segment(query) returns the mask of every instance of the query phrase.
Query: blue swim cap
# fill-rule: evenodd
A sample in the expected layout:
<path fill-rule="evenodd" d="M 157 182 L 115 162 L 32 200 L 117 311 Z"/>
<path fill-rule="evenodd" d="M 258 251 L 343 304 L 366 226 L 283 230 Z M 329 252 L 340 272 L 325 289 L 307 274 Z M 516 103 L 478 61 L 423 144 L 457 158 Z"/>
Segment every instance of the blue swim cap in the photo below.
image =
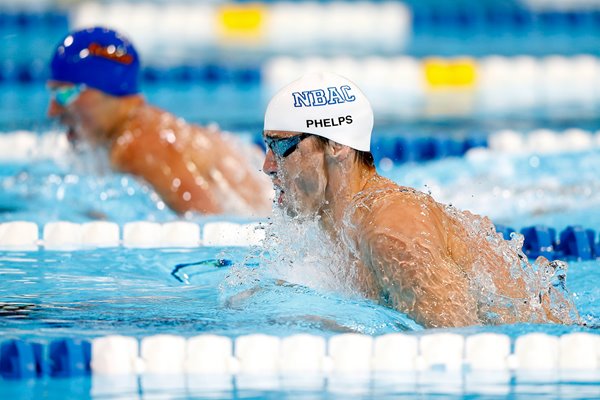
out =
<path fill-rule="evenodd" d="M 112 30 L 100 27 L 78 30 L 66 36 L 56 48 L 51 63 L 51 79 L 53 80 L 85 85 L 115 96 L 124 96 L 138 93 L 139 58 L 137 52 L 129 40 Z"/>

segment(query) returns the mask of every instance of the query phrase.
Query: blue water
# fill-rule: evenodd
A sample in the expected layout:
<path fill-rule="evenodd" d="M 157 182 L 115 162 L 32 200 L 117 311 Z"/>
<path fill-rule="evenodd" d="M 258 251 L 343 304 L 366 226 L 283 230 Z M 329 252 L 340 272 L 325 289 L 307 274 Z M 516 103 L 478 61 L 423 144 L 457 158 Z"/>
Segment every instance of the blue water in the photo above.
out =
<path fill-rule="evenodd" d="M 164 379 L 154 376 L 143 376 L 138 380 L 127 380 L 103 377 L 37 380 L 26 383 L 19 381 L 6 381 L 3 393 L 11 399 L 65 399 L 64 394 L 69 393 L 73 399 L 95 398 L 100 399 L 225 399 L 367 399 L 413 399 L 417 398 L 454 399 L 571 399 L 598 399 L 598 386 L 592 383 L 575 379 L 569 376 L 558 376 L 551 374 L 487 374 L 467 373 L 456 376 L 451 381 L 443 373 L 417 373 L 395 374 L 394 378 L 385 375 L 372 377 L 367 375 L 332 377 L 316 376 L 287 376 L 280 379 L 268 377 L 261 380 L 257 377 L 210 376 L 210 382 L 203 376 L 171 377 Z M 201 389 L 207 383 L 213 386 L 216 381 L 223 388 L 211 390 Z M 261 384 L 273 387 L 260 389 Z M 309 386 L 303 387 L 308 382 Z"/>
<path fill-rule="evenodd" d="M 539 325 L 528 324 L 424 330 L 400 312 L 373 303 L 332 284 L 326 288 L 279 280 L 282 271 L 256 265 L 258 248 L 136 249 L 117 248 L 101 250 L 69 251 L 0 252 L 0 338 L 27 338 L 45 342 L 58 337 L 96 337 L 112 333 L 140 337 L 167 332 L 188 337 L 207 332 L 231 337 L 258 332 L 281 336 L 304 332 L 328 337 L 345 331 L 376 335 L 399 331 L 415 335 L 437 331 L 449 331 L 467 335 L 480 332 L 504 333 L 514 338 L 529 332 L 544 332 L 554 335 L 580 331 L 596 333 L 600 324 L 600 261 L 570 261 L 567 284 L 586 326 Z M 599 151 L 549 155 L 511 155 L 495 153 L 381 167 L 379 172 L 399 183 L 432 193 L 439 201 L 489 216 L 494 222 L 518 229 L 540 223 L 560 229 L 573 224 L 600 230 Z M 104 171 L 92 162 L 65 152 L 55 159 L 0 162 L 0 222 L 24 220 L 42 224 L 59 220 L 85 222 L 102 218 L 122 224 L 136 220 L 171 221 L 179 217 L 164 207 L 152 190 L 130 176 Z M 582 383 L 566 377 L 525 377 L 514 374 L 496 384 L 467 375 L 456 377 L 397 376 L 403 382 L 372 379 L 342 392 L 344 397 L 451 397 L 496 395 L 527 399 L 534 394 L 565 398 L 598 397 L 598 383 Z M 204 86 L 183 84 L 147 85 L 145 91 L 149 101 L 199 124 L 215 123 L 251 141 L 260 130 L 265 99 L 257 87 Z M 451 136 L 482 135 L 499 128 L 527 130 L 537 127 L 560 129 L 575 127 L 596 130 L 600 125 L 597 114 L 572 114 L 542 110 L 534 117 L 521 114 L 512 117 L 480 115 L 468 120 L 399 120 L 387 115 L 377 120 L 375 134 L 447 135 Z M 41 85 L 3 85 L 0 125 L 5 133 L 25 128 L 39 134 L 56 127 L 45 118 L 47 93 Z M 47 379 L 25 382 L 0 381 L 0 388 L 7 398 L 60 398 L 63 392 L 83 399 L 100 388 L 112 387 L 87 378 L 66 380 Z M 315 390 L 249 390 L 232 378 L 232 390 L 212 393 L 214 398 L 283 398 L 287 397 L 336 398 L 329 384 Z M 122 391 L 122 398 L 139 398 L 139 393 L 174 398 L 204 397 L 208 394 L 182 383 L 154 387 L 141 380 L 135 388 Z M 231 267 L 198 266 L 189 270 L 191 278 L 188 284 L 176 280 L 171 273 L 175 265 L 216 258 L 233 260 Z M 210 217 L 191 215 L 186 218 L 199 224 L 214 220 L 243 221 L 226 216 Z"/>
<path fill-rule="evenodd" d="M 281 336 L 297 333 L 308 333 L 328 336 L 335 333 L 354 332 L 376 335 L 394 332 L 422 332 L 421 328 L 401 313 L 366 300 L 357 295 L 341 294 L 342 288 L 327 290 L 312 288 L 291 282 L 279 283 L 280 273 L 248 264 L 247 257 L 257 253 L 258 249 L 226 248 L 171 249 L 143 250 L 117 248 L 113 249 L 64 252 L 57 251 L 3 252 L 0 258 L 0 270 L 3 276 L 3 284 L 0 290 L 0 330 L 5 338 L 14 337 L 42 339 L 62 337 L 94 337 L 111 334 L 120 334 L 140 337 L 160 333 L 170 333 L 185 336 L 209 333 L 236 337 L 240 335 L 259 332 Z M 595 284 L 600 277 L 597 261 L 570 263 L 568 285 L 584 321 L 592 327 L 600 325 L 600 293 Z M 457 333 L 500 332 L 515 337 L 524 333 L 538 331 L 554 334 L 590 330 L 579 326 L 517 324 L 494 327 L 474 327 L 445 329 Z M 207 265 L 187 269 L 190 283 L 181 283 L 170 274 L 176 265 L 215 258 L 226 257 L 234 262 L 234 266 L 219 268 Z"/>
<path fill-rule="evenodd" d="M 508 225 L 518 230 L 523 227 L 544 224 L 561 230 L 570 225 L 579 225 L 596 230 L 600 229 L 600 180 L 600 150 L 573 153 L 512 155 L 500 153 L 468 154 L 463 158 L 450 158 L 423 164 L 405 164 L 397 166 L 386 173 L 392 180 L 432 194 L 438 201 L 490 217 L 494 223 Z"/>
<path fill-rule="evenodd" d="M 276 273 L 265 266 L 256 267 L 253 262 L 259 249 L 229 248 L 163 249 L 143 250 L 117 248 L 98 251 L 72 251 L 4 252 L 0 254 L 0 272 L 4 280 L 0 290 L 0 329 L 2 339 L 23 338 L 44 343 L 59 337 L 91 338 L 111 334 L 141 337 L 167 332 L 189 338 L 205 332 L 232 337 L 259 332 L 280 336 L 288 336 L 295 333 L 308 333 L 328 337 L 337 333 L 356 332 L 372 335 L 400 332 L 416 335 L 446 331 L 467 335 L 484 332 L 504 333 L 514 338 L 529 332 L 544 332 L 554 335 L 576 332 L 597 332 L 600 313 L 598 282 L 600 274 L 597 261 L 570 263 L 568 283 L 584 322 L 595 327 L 528 324 L 423 330 L 403 314 L 363 299 L 333 290 L 317 290 L 304 286 L 278 282 Z M 63 399 L 66 392 L 73 398 L 266 398 L 270 399 L 293 398 L 421 398 L 491 398 L 508 396 L 515 399 L 544 398 L 594 398 L 600 390 L 598 373 L 559 374 L 555 373 L 492 373 L 427 371 L 392 375 L 302 376 L 146 376 L 135 378 L 98 376 L 66 379 L 0 380 L 2 398 L 19 399 L 40 398 Z M 226 256 L 234 262 L 233 266 L 218 268 L 206 265 L 188 269 L 189 283 L 184 284 L 171 275 L 174 265 L 213 258 Z"/>
<path fill-rule="evenodd" d="M 376 335 L 398 331 L 421 331 L 419 327 L 406 316 L 343 290 L 343 283 L 330 276 L 328 285 L 311 286 L 309 277 L 289 285 L 276 282 L 282 277 L 294 276 L 294 271 L 256 267 L 265 256 L 259 248 L 215 248 L 142 250 L 115 248 L 109 250 L 10 252 L 0 252 L 0 269 L 3 275 L 0 301 L 8 304 L 0 321 L 0 330 L 11 336 L 53 337 L 70 335 L 91 337 L 112 333 L 141 336 L 162 332 L 190 335 L 205 332 L 234 336 L 258 331 L 283 336 L 302 331 L 327 335 L 349 331 Z M 600 226 L 598 175 L 600 151 L 570 154 L 514 156 L 491 152 L 459 158 L 449 158 L 422 164 L 402 164 L 381 172 L 397 182 L 430 192 L 440 201 L 490 216 L 494 222 L 509 225 L 516 229 L 536 223 L 543 223 L 561 229 L 570 224 L 596 229 Z M 101 217 L 121 224 L 137 220 L 171 221 L 179 218 L 163 205 L 151 189 L 129 176 L 108 172 L 100 174 L 81 167 L 76 157 L 66 154 L 57 161 L 3 163 L 0 171 L 0 222 L 20 220 L 34 221 L 40 225 L 57 220 L 84 222 Z M 600 261 L 579 262 L 573 261 L 569 266 L 568 285 L 585 322 L 592 327 L 600 326 L 600 290 L 593 284 L 600 279 Z M 534 326 L 520 324 L 512 326 L 460 328 L 455 330 L 462 333 L 485 331 L 503 332 L 515 337 L 526 332 L 541 330 L 553 334 L 590 329 L 585 327 L 552 325 Z M 215 258 L 233 260 L 234 266 L 222 268 L 207 266 L 189 267 L 193 275 L 188 285 L 178 281 L 170 274 L 175 265 Z M 226 216 L 208 217 L 189 215 L 188 220 L 201 223 L 211 220 L 235 220 Z"/>
<path fill-rule="evenodd" d="M 44 338 L 62 336 L 92 337 L 117 333 L 139 337 L 159 333 L 168 333 L 191 336 L 204 332 L 230 336 L 261 332 L 283 336 L 296 332 L 328 334 L 352 331 L 377 334 L 419 328 L 401 314 L 359 298 L 345 298 L 333 292 L 325 293 L 301 286 L 278 283 L 256 267 L 243 265 L 249 249 L 219 248 L 143 250 L 118 248 L 99 251 L 6 253 L 0 258 L 0 268 L 4 277 L 0 296 L 3 306 L 0 330 L 7 336 Z M 227 268 L 204 266 L 186 269 L 191 281 L 185 285 L 170 274 L 176 265 L 214 258 L 216 256 L 227 257 L 238 264 Z"/>
<path fill-rule="evenodd" d="M 436 331 L 449 331 L 467 335 L 482 332 L 504 333 L 514 338 L 526 333 L 542 331 L 555 336 L 571 332 L 596 332 L 600 323 L 600 261 L 570 261 L 567 284 L 586 326 L 516 324 L 512 325 L 424 330 L 403 314 L 349 293 L 332 278 L 325 286 L 308 286 L 309 276 L 301 282 L 278 282 L 282 275 L 295 275 L 260 262 L 260 248 L 134 249 L 118 248 L 101 250 L 70 251 L 0 252 L 0 304 L 0 330 L 2 338 L 28 338 L 45 342 L 57 337 L 95 337 L 112 333 L 140 337 L 167 332 L 188 337 L 206 332 L 233 337 L 258 332 L 284 336 L 302 332 L 325 336 L 351 331 L 374 335 L 397 332 L 419 335 Z M 516 228 L 541 223 L 560 229 L 573 224 L 600 230 L 599 150 L 575 153 L 512 155 L 490 152 L 419 163 L 381 165 L 380 172 L 401 184 L 432 193 L 437 200 L 492 217 L 493 222 Z M 65 152 L 53 159 L 30 159 L 10 162 L 0 161 L 0 222 L 27 220 L 42 224 L 58 220 L 85 222 L 101 218 L 122 224 L 135 220 L 170 221 L 179 218 L 163 206 L 151 189 L 130 176 L 107 171 L 89 160 Z M 593 397 L 598 391 L 598 376 L 587 384 L 560 377 L 521 377 L 516 374 L 498 384 L 462 377 L 427 378 L 421 374 L 407 377 L 402 382 L 374 379 L 365 381 L 353 391 L 343 391 L 343 397 L 455 397 L 503 394 L 515 398 L 529 398 L 535 393 L 552 398 L 559 392 L 563 398 Z M 218 88 L 176 92 L 157 86 L 151 96 L 173 111 L 180 111 L 196 122 L 207 123 L 213 119 L 250 141 L 260 128 L 260 105 L 244 106 L 257 93 L 243 92 L 233 99 L 228 89 Z M 3 382 L 0 387 L 11 398 L 28 398 L 42 392 L 59 399 L 65 391 L 84 398 L 99 388 L 109 389 L 114 383 L 96 384 L 93 379 L 46 379 L 33 382 Z M 458 121 L 385 122 L 386 134 L 412 132 L 416 135 L 448 134 L 460 137 L 468 132 L 487 132 L 481 125 L 497 126 L 495 121 Z M 230 397 L 247 398 L 338 397 L 329 385 L 319 390 L 249 390 L 231 377 L 232 389 L 211 394 L 216 398 Z M 140 382 L 121 393 L 137 399 L 139 393 L 175 398 L 204 397 L 208 394 L 182 382 L 157 388 Z M 41 134 L 51 127 L 42 112 L 46 97 L 38 89 L 28 89 L 38 114 L 18 111 L 10 124 L 26 126 Z M 170 274 L 175 265 L 217 258 L 233 260 L 233 266 L 222 268 L 200 266 L 189 269 L 190 283 L 181 283 Z M 227 216 L 210 217 L 189 214 L 188 219 L 198 223 L 214 220 L 241 221 Z M 581 126 L 592 130 L 596 125 L 593 120 L 583 120 Z M 519 126 L 536 126 L 539 121 L 525 121 Z M 222 109 L 229 104 L 232 118 Z M 558 123 L 556 129 L 573 125 Z M 15 97 L 14 109 L 21 108 Z"/>
<path fill-rule="evenodd" d="M 142 337 L 164 332 L 191 337 L 203 332 L 231 336 L 260 332 L 281 336 L 302 332 L 328 336 L 343 332 L 358 332 L 375 335 L 398 331 L 416 335 L 440 330 L 468 334 L 491 331 L 515 336 L 540 331 L 555 335 L 579 331 L 597 333 L 600 325 L 600 261 L 570 261 L 567 285 L 587 326 L 536 325 L 521 324 L 500 326 L 423 330 L 404 315 L 347 292 L 332 279 L 326 287 L 278 282 L 282 272 L 256 260 L 263 256 L 258 248 L 137 249 L 115 248 L 106 250 L 10 252 L 0 250 L 0 340 L 16 337 L 45 341 L 59 337 L 95 337 L 112 333 Z M 517 228 L 541 223 L 560 229 L 573 224 L 600 230 L 600 151 L 552 155 L 520 155 L 493 154 L 398 165 L 380 171 L 400 184 L 431 192 L 437 200 L 489 216 L 496 223 Z M 466 372 L 457 377 L 434 372 L 394 376 L 375 376 L 343 378 L 321 377 L 313 389 L 249 389 L 239 377 L 221 377 L 230 384 L 213 392 L 196 389 L 203 381 L 198 377 L 143 377 L 120 389 L 119 382 L 88 378 L 0 381 L 0 399 L 113 398 L 411 398 L 598 398 L 600 377 L 511 373 L 498 379 Z M 533 13 L 523 9 L 522 2 L 499 0 L 450 2 L 407 0 L 413 12 L 413 31 L 405 53 L 414 56 L 470 54 L 476 56 L 490 55 L 599 54 L 598 13 L 578 10 L 563 14 L 552 12 Z M 0 222 L 27 220 L 41 224 L 58 220 L 84 222 L 101 218 L 122 224 L 134 220 L 171 221 L 178 217 L 163 206 L 152 190 L 129 176 L 98 171 L 93 165 L 83 165 L 68 153 L 51 160 L 0 161 Z M 0 93 L 0 133 L 26 129 L 40 134 L 57 127 L 45 117 L 48 94 L 43 84 L 51 48 L 67 30 L 68 16 L 63 13 L 21 13 L 3 9 L 0 15 L 0 35 L 3 39 Z M 168 80 L 169 71 L 155 82 L 143 81 L 144 96 L 152 103 L 198 124 L 214 123 L 251 139 L 260 131 L 266 98 L 256 80 L 247 85 L 222 78 L 210 81 Z M 477 111 L 461 119 L 441 120 L 417 116 L 412 119 L 399 119 L 395 114 L 377 114 L 375 133 L 449 136 L 482 135 L 504 128 L 526 131 L 538 127 L 558 129 L 577 127 L 595 131 L 600 127 L 598 104 L 590 107 L 550 109 L 544 108 L 513 110 L 508 115 Z M 188 284 L 176 280 L 170 273 L 177 264 L 224 257 L 234 262 L 228 267 L 199 266 L 187 270 L 191 276 Z M 206 60 L 231 68 L 232 62 L 224 52 Z M 230 217 L 204 217 L 191 214 L 190 221 L 235 220 Z"/>
<path fill-rule="evenodd" d="M 537 224 L 545 224 L 561 230 L 569 225 L 579 225 L 596 230 L 600 228 L 600 184 L 597 178 L 600 173 L 600 150 L 573 153 L 512 155 L 503 153 L 468 154 L 464 157 L 452 157 L 425 163 L 407 163 L 390 166 L 381 164 L 380 173 L 399 183 L 432 194 L 438 201 L 490 217 L 497 224 L 507 225 L 516 229 Z M 63 220 L 82 222 L 101 218 L 120 223 L 141 220 L 168 221 L 177 219 L 176 215 L 164 207 L 152 189 L 130 176 L 111 172 L 94 172 L 94 161 L 80 159 L 69 151 L 56 156 L 56 160 L 0 161 L 0 222 L 23 219 L 43 224 L 50 221 Z M 204 221 L 208 218 L 191 215 L 191 220 Z M 250 134 L 241 134 L 245 141 L 252 140 Z"/>

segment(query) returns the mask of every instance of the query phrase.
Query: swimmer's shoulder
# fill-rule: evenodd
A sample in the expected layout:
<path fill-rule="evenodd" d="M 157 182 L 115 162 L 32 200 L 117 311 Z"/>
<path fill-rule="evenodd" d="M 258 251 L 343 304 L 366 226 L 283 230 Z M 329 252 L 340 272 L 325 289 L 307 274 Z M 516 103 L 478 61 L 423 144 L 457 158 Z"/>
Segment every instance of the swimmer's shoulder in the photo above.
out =
<path fill-rule="evenodd" d="M 419 191 L 413 188 L 399 185 L 381 176 L 374 185 L 370 185 L 369 189 L 360 193 L 354 201 L 355 217 L 362 221 L 358 224 L 371 230 L 380 231 L 390 230 L 399 231 L 411 230 L 411 227 L 422 229 L 422 224 L 416 222 L 428 220 L 423 217 L 437 208 L 437 204 L 430 195 Z"/>
<path fill-rule="evenodd" d="M 360 192 L 355 196 L 354 201 L 357 207 L 365 206 L 372 210 L 382 207 L 392 206 L 396 207 L 401 206 L 415 206 L 432 202 L 433 200 L 429 195 L 410 187 L 400 185 L 382 176 L 377 175 L 366 185 L 365 189 Z"/>
<path fill-rule="evenodd" d="M 130 113 L 129 117 L 118 127 L 118 132 L 114 135 L 110 149 L 110 156 L 112 164 L 129 173 L 130 167 L 141 162 L 150 154 L 155 154 L 160 153 L 160 148 L 165 146 L 161 138 L 161 133 L 167 130 L 171 130 L 174 125 L 175 119 L 172 114 L 150 105 L 145 104 Z"/>

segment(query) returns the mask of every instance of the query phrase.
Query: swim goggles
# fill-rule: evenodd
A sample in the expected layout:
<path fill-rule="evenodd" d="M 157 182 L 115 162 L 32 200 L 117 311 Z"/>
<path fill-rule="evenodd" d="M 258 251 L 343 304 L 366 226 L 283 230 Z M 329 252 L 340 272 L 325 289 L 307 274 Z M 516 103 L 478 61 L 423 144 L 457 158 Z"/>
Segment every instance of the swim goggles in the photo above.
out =
<path fill-rule="evenodd" d="M 63 107 L 66 107 L 73 103 L 81 94 L 86 88 L 86 85 L 82 84 L 77 85 L 73 85 L 52 87 L 49 88 L 51 96 L 57 104 Z"/>
<path fill-rule="evenodd" d="M 266 136 L 264 140 L 267 147 L 269 149 L 274 153 L 274 155 L 280 158 L 284 158 L 288 156 L 294 152 L 302 140 L 312 135 L 307 133 L 303 133 L 295 136 L 283 138 L 278 138 L 270 137 Z"/>

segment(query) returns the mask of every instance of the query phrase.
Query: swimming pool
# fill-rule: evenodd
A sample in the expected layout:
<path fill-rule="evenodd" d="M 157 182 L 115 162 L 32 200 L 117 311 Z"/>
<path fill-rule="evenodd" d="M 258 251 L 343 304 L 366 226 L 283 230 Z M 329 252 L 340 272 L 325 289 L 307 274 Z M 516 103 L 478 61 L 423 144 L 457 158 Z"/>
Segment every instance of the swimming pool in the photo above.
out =
<path fill-rule="evenodd" d="M 2 162 L 2 222 L 35 221 L 43 246 L 28 250 L 4 248 L 0 260 L 3 282 L 0 294 L 3 304 L 0 326 L 4 340 L 17 338 L 28 343 L 52 344 L 66 338 L 90 340 L 117 334 L 142 339 L 165 334 L 188 339 L 206 333 L 233 340 L 240 349 L 239 339 L 259 333 L 286 340 L 303 333 L 332 341 L 350 332 L 380 338 L 399 333 L 422 338 L 441 333 L 457 334 L 463 340 L 487 333 L 507 335 L 515 352 L 515 342 L 529 334 L 542 332 L 555 337 L 576 333 L 595 333 L 600 322 L 597 260 L 569 262 L 568 285 L 586 326 L 537 325 L 525 324 L 433 330 L 424 330 L 405 315 L 363 299 L 344 285 L 344 277 L 336 272 L 320 237 L 308 226 L 292 233 L 275 219 L 260 221 L 215 217 L 190 216 L 185 222 L 201 229 L 221 221 L 239 223 L 256 222 L 277 233 L 274 245 L 286 248 L 287 263 L 273 263 L 263 248 L 238 241 L 239 246 L 223 246 L 204 229 L 195 243 L 165 247 L 159 242 L 137 241 L 126 227 L 133 221 L 150 220 L 157 226 L 167 226 L 178 218 L 162 206 L 150 189 L 123 175 L 112 173 L 99 174 L 77 165 L 77 158 L 70 158 L 68 148 L 55 145 L 62 140 L 50 132 L 46 137 L 47 151 L 39 151 L 39 157 Z M 59 393 L 64 390 L 84 396 L 110 396 L 165 395 L 175 397 L 212 396 L 216 397 L 345 396 L 391 396 L 415 394 L 530 396 L 535 393 L 561 393 L 566 397 L 592 397 L 599 389 L 597 372 L 570 375 L 561 370 L 529 372 L 506 369 L 485 376 L 476 370 L 446 371 L 433 368 L 392 374 L 357 372 L 358 376 L 349 380 L 347 373 L 320 371 L 311 377 L 261 374 L 260 380 L 247 371 L 212 379 L 208 386 L 205 376 L 178 374 L 172 380 L 143 374 L 141 379 L 95 375 L 68 379 L 47 378 L 30 381 L 3 380 L 2 386 L 12 394 L 40 391 Z M 397 181 L 430 192 L 443 202 L 490 215 L 494 222 L 517 229 L 543 223 L 560 231 L 570 224 L 591 228 L 598 227 L 598 198 L 594 186 L 600 151 L 593 148 L 583 151 L 539 153 L 512 153 L 497 144 L 507 133 L 488 136 L 488 148 L 473 148 L 461 157 L 448 157 L 422 163 L 379 164 L 382 173 Z M 61 248 L 69 234 L 48 230 L 57 219 L 85 224 L 101 215 L 117 224 L 121 241 L 111 247 L 99 249 L 80 240 L 69 251 Z M 253 345 L 265 360 L 272 349 L 259 338 Z M 27 133 L 12 133 L 2 138 L 26 137 Z M 351 355 L 362 345 L 350 341 Z M 258 370 L 264 367 L 250 356 L 246 356 Z M 228 259 L 232 263 L 216 264 L 215 259 Z M 196 263 L 182 268 L 173 273 L 178 265 Z M 210 246 L 199 246 L 200 239 Z"/>
<path fill-rule="evenodd" d="M 600 227 L 598 172 L 600 161 L 598 77 L 597 11 L 567 13 L 523 11 L 521 4 L 489 0 L 478 6 L 462 1 L 442 12 L 431 2 L 410 2 L 414 37 L 407 44 L 408 57 L 398 55 L 406 39 L 406 30 L 374 30 L 365 25 L 355 25 L 369 33 L 355 46 L 346 31 L 319 39 L 314 15 L 324 20 L 346 10 L 352 18 L 382 11 L 371 4 L 361 4 L 358 13 L 339 4 L 288 4 L 276 9 L 279 17 L 300 14 L 320 44 L 316 47 L 294 33 L 260 48 L 247 60 L 223 49 L 223 60 L 205 51 L 198 67 L 189 58 L 199 41 L 189 40 L 180 20 L 206 9 L 206 5 L 168 8 L 161 31 L 165 38 L 186 39 L 167 59 L 183 64 L 164 66 L 155 58 L 144 72 L 144 92 L 150 101 L 198 124 L 216 123 L 247 141 L 258 142 L 268 93 L 303 68 L 321 67 L 359 76 L 367 86 L 378 116 L 373 146 L 381 173 L 399 183 L 432 193 L 437 200 L 489 216 L 494 223 L 517 230 L 542 225 L 554 229 L 557 240 L 568 227 L 581 226 L 571 237 L 581 259 L 550 242 L 548 228 L 534 228 L 527 243 L 536 241 L 550 257 L 569 258 L 568 285 L 586 326 L 524 324 L 446 329 L 424 329 L 403 314 L 359 297 L 348 285 L 314 226 L 287 227 L 277 217 L 259 221 L 227 216 L 180 218 L 168 210 L 152 190 L 128 176 L 114 173 L 92 156 L 74 157 L 56 126 L 44 119 L 47 93 L 43 85 L 45 52 L 66 29 L 68 16 L 39 14 L 3 14 L 6 60 L 1 66 L 0 153 L 0 398 L 203 398 L 389 398 L 440 397 L 446 398 L 533 397 L 595 398 L 600 396 L 598 327 L 600 323 L 598 231 Z M 162 16 L 156 5 L 145 5 L 131 24 L 154 55 L 165 56 L 165 47 L 154 48 L 143 15 Z M 87 3 L 75 18 L 105 15 L 127 24 L 121 4 Z M 260 69 L 264 54 L 285 53 L 288 38 L 295 38 L 303 54 L 328 57 L 273 58 Z M 338 40 L 362 58 L 330 57 Z M 419 59 L 431 54 L 484 56 L 478 59 Z M 24 27 L 28 37 L 14 36 L 13 27 Z M 557 52 L 566 57 L 533 58 L 522 53 L 546 56 Z M 489 57 L 489 46 L 508 58 Z M 225 7 L 223 15 L 241 10 Z M 421 73 L 427 77 L 422 86 L 417 78 Z M 585 228 L 595 231 L 591 242 Z"/>
<path fill-rule="evenodd" d="M 522 359 L 539 360 L 529 371 L 514 369 L 518 339 L 542 344 L 547 337 L 526 336 L 541 332 L 552 337 L 570 338 L 569 333 L 595 333 L 600 322 L 597 260 L 569 261 L 568 284 L 586 326 L 534 325 L 524 324 L 425 331 L 404 315 L 360 298 L 344 285 L 344 277 L 336 273 L 322 240 L 310 229 L 287 233 L 276 221 L 254 221 L 241 218 L 188 216 L 184 221 L 199 229 L 197 241 L 167 245 L 125 232 L 129 223 L 148 220 L 156 225 L 141 225 L 136 232 L 161 229 L 180 219 L 163 206 L 153 191 L 128 176 L 112 173 L 91 158 L 74 157 L 60 133 L 47 126 L 40 132 L 7 132 L 2 136 L 4 153 L 0 171 L 0 222 L 29 221 L 35 223 L 34 249 L 3 249 L 0 258 L 3 281 L 0 298 L 4 304 L 0 324 L 4 344 L 13 339 L 60 348 L 63 338 L 90 341 L 117 334 L 145 341 L 159 334 L 191 339 L 201 334 L 214 334 L 233 342 L 218 357 L 231 359 L 239 338 L 249 337 L 258 354 L 234 357 L 239 366 L 207 381 L 206 375 L 175 373 L 169 379 L 147 373 L 138 379 L 97 374 L 66 379 L 53 377 L 32 380 L 2 380 L 1 388 L 15 398 L 26 393 L 48 392 L 59 398 L 65 389 L 76 396 L 113 397 L 163 396 L 178 397 L 343 397 L 436 395 L 455 396 L 509 395 L 515 397 L 560 393 L 565 397 L 593 397 L 599 389 L 597 369 L 573 374 L 558 368 L 560 357 L 539 361 L 548 348 L 560 349 L 560 343 L 552 342 L 541 352 L 521 355 Z M 387 121 L 376 128 L 374 150 L 382 173 L 395 181 L 432 193 L 438 200 L 490 216 L 494 222 L 517 230 L 542 223 L 560 232 L 571 225 L 599 229 L 597 178 L 600 153 L 593 120 L 582 119 L 581 131 L 565 131 L 564 121 L 528 121 L 521 131 L 495 131 L 496 124 L 485 116 L 467 120 L 415 120 L 405 123 Z M 442 347 L 464 349 L 450 354 L 436 350 L 429 369 L 426 349 L 440 349 L 428 344 L 414 359 L 410 372 L 365 371 L 363 366 L 349 375 L 332 367 L 335 354 L 322 357 L 329 370 L 320 365 L 311 379 L 285 374 L 272 366 L 258 378 L 250 371 L 266 369 L 258 360 L 272 360 L 273 348 L 285 349 L 282 342 L 269 342 L 271 337 L 294 341 L 297 333 L 327 341 L 328 355 L 336 340 L 344 340 L 349 332 L 380 340 L 399 333 L 421 340 L 439 333 L 459 335 L 439 338 Z M 232 88 L 180 88 L 181 103 L 173 101 L 173 88 L 157 85 L 148 89 L 153 101 L 178 109 L 192 119 L 206 124 L 210 110 L 245 141 L 257 141 L 259 108 L 235 106 L 261 94 L 255 89 L 236 93 Z M 261 224 L 270 229 L 279 228 L 279 246 L 291 250 L 286 264 L 274 264 L 267 253 L 238 239 L 226 243 L 203 228 L 220 222 Z M 57 220 L 85 225 L 100 218 L 113 222 L 117 228 L 117 243 L 98 250 L 78 229 L 52 226 Z M 509 338 L 509 355 L 500 352 L 500 373 L 482 374 L 466 357 L 467 340 L 483 339 L 486 358 L 491 349 L 506 349 L 503 339 Z M 345 352 L 357 356 L 358 363 L 347 357 L 339 365 L 372 365 L 355 354 L 366 345 L 360 339 L 349 339 Z M 217 93 L 239 115 L 228 120 L 211 101 Z M 26 87 L 36 111 L 43 107 L 44 88 Z M 169 351 L 176 354 L 182 343 L 171 337 L 158 336 Z M 191 98 L 208 105 L 201 115 L 186 107 Z M 489 345 L 480 334 L 507 335 Z M 172 273 L 178 265 L 199 263 L 180 270 L 179 279 Z M 458 360 L 464 367 L 460 373 L 447 367 Z M 214 259 L 229 259 L 233 265 L 218 266 Z M 314 344 L 291 344 L 308 352 Z M 106 354 L 125 351 L 117 343 Z M 549 371 L 539 371 L 541 363 L 553 366 Z M 385 349 L 403 348 L 401 344 L 386 344 Z M 240 372 L 241 360 L 249 369 Z M 553 131 L 534 130 L 540 125 Z M 270 335 L 253 339 L 255 333 Z M 221 350 L 219 342 L 208 345 Z"/>

